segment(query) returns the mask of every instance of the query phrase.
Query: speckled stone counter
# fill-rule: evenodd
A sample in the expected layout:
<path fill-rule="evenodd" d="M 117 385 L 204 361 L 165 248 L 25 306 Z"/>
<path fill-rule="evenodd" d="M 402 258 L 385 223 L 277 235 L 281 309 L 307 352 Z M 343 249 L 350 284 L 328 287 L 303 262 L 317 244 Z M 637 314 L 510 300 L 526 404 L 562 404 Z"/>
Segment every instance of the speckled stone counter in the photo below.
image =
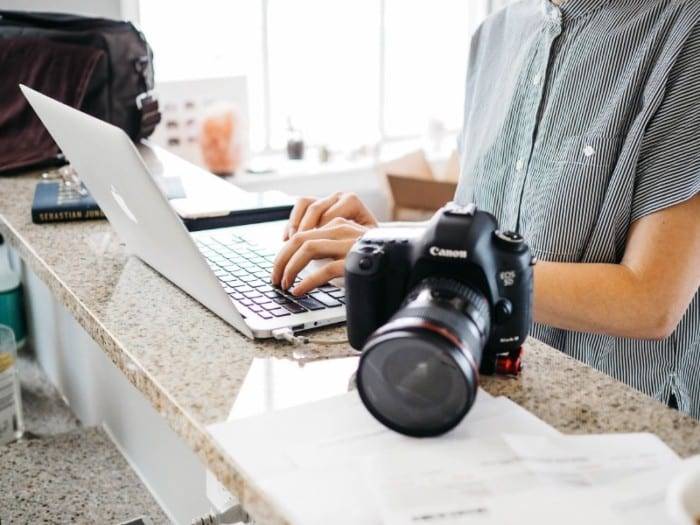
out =
<path fill-rule="evenodd" d="M 251 342 L 134 257 L 129 257 L 106 221 L 41 225 L 31 223 L 30 206 L 38 174 L 0 179 L 0 232 L 17 250 L 27 265 L 41 278 L 134 386 L 138 388 L 223 484 L 238 495 L 246 508 L 261 523 L 285 523 L 285 517 L 268 501 L 253 479 L 248 479 L 215 443 L 205 427 L 226 419 L 254 362 L 267 359 L 303 362 L 355 354 L 348 346 L 323 347 L 317 346 L 293 347 L 280 342 Z M 525 369 L 520 379 L 486 378 L 483 387 L 494 395 L 506 395 L 564 433 L 576 433 L 653 431 L 682 456 L 700 452 L 700 423 L 671 410 L 612 379 L 532 339 L 526 345 Z"/>

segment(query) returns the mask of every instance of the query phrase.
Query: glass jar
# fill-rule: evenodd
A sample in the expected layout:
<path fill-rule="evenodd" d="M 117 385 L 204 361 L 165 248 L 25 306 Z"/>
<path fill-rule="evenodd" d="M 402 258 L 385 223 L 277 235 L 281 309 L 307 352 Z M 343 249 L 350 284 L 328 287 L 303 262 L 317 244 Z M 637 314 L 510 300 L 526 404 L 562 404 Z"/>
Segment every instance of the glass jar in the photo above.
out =
<path fill-rule="evenodd" d="M 13 330 L 4 325 L 0 325 L 0 446 L 21 437 L 24 432 L 24 424 L 22 411 L 19 376 L 17 364 L 17 347 Z"/>

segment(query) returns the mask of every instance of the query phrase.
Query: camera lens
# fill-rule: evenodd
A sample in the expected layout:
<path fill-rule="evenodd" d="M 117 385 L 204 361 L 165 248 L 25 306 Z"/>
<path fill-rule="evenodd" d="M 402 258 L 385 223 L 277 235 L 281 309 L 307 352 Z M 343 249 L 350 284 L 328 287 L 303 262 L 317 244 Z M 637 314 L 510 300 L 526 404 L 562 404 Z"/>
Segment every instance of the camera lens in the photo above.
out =
<path fill-rule="evenodd" d="M 478 385 L 478 372 L 483 348 L 488 336 L 489 312 L 487 300 L 475 290 L 451 279 L 431 278 L 423 281 L 409 294 L 407 300 L 390 321 L 371 336 L 364 347 L 357 374 L 358 391 L 365 406 L 383 424 L 401 433 L 417 437 L 438 435 L 448 431 L 458 424 L 470 409 L 475 399 Z"/>

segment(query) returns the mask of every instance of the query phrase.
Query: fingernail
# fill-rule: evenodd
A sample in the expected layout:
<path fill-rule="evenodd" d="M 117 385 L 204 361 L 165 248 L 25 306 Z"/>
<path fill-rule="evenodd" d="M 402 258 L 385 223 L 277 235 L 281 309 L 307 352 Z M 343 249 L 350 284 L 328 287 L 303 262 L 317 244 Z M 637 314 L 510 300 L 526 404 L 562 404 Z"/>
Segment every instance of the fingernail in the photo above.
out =
<path fill-rule="evenodd" d="M 298 287 L 294 287 L 291 291 L 292 294 L 296 296 L 296 295 L 300 295 L 299 292 L 299 287 L 297 286 Z"/>

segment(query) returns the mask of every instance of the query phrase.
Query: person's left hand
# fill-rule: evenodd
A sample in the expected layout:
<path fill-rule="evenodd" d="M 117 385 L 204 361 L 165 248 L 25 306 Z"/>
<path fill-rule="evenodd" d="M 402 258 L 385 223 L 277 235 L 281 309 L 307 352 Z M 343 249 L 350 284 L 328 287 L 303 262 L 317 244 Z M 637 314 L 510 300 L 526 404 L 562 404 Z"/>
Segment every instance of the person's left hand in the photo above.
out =
<path fill-rule="evenodd" d="M 357 239 L 363 235 L 369 228 L 343 218 L 337 217 L 321 227 L 293 234 L 281 249 L 274 262 L 271 280 L 273 285 L 286 289 L 292 286 L 298 273 L 312 260 L 331 258 L 335 260 L 326 264 L 303 280 L 290 291 L 295 295 L 301 295 L 325 283 L 334 278 L 343 276 L 344 272 L 345 257 Z"/>

